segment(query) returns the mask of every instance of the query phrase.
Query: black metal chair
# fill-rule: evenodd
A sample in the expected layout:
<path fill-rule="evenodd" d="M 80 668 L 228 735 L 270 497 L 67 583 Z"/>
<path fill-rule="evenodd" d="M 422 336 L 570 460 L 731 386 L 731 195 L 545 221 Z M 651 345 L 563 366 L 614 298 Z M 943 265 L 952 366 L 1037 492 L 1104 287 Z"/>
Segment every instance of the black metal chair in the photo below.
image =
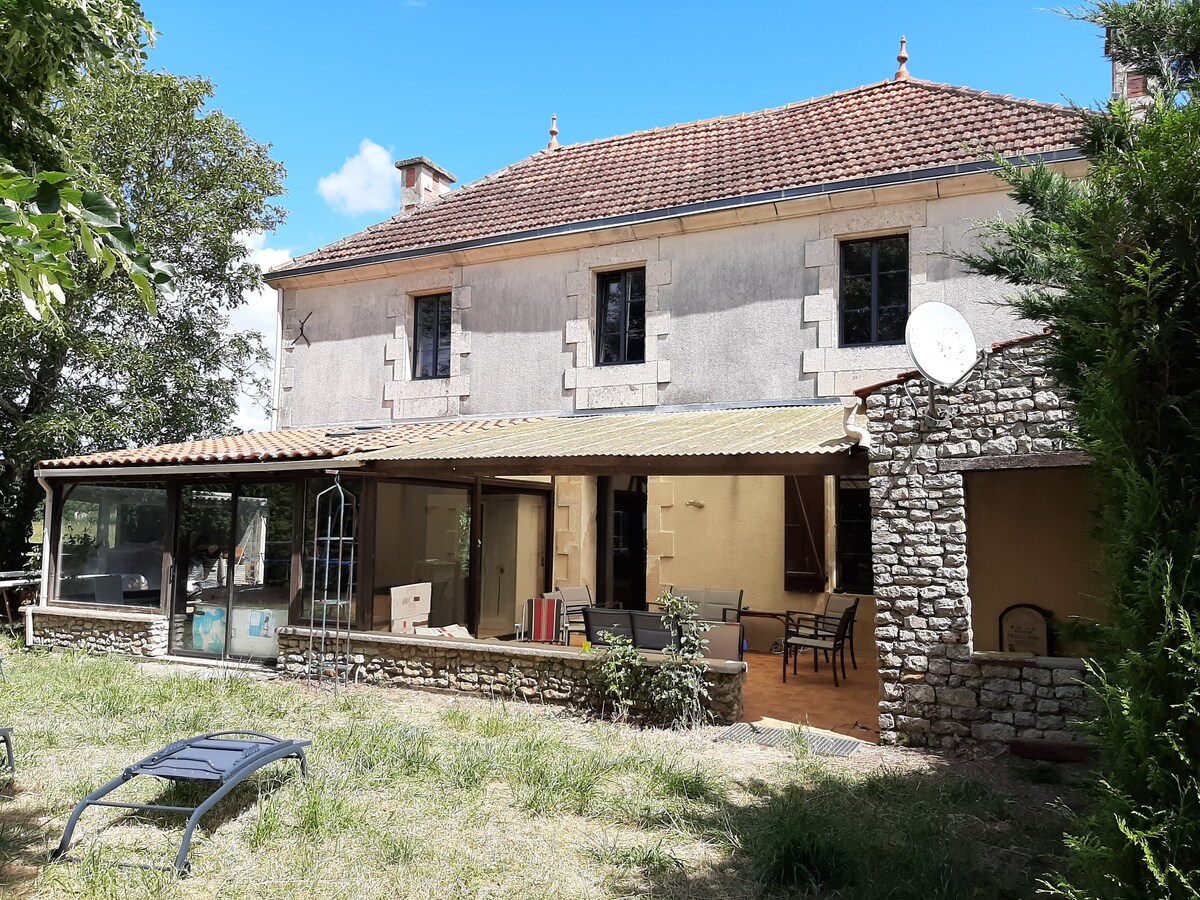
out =
<path fill-rule="evenodd" d="M 860 597 L 841 594 L 830 594 L 827 598 L 825 608 L 822 615 L 836 623 L 847 608 L 852 608 L 855 612 L 851 619 L 847 635 L 847 642 L 849 646 L 853 670 L 857 668 L 854 639 L 854 632 L 856 621 L 856 612 Z M 818 627 L 818 632 L 824 636 L 832 637 L 836 631 L 836 624 L 831 628 Z"/>
<path fill-rule="evenodd" d="M 812 649 L 814 672 L 819 671 L 819 652 L 832 653 L 832 664 L 835 687 L 841 686 L 838 677 L 839 653 L 842 679 L 846 679 L 845 660 L 845 650 L 848 634 L 854 620 L 857 604 L 857 599 L 836 619 L 815 613 L 788 611 L 786 617 L 783 663 L 783 681 L 786 682 L 787 661 L 790 654 L 795 674 L 798 654 L 805 650 Z"/>
<path fill-rule="evenodd" d="M 624 636 L 633 639 L 633 629 L 628 610 L 594 607 L 587 607 L 582 610 L 586 640 L 593 644 L 601 646 L 606 645 L 607 641 L 601 636 L 605 633 L 610 633 L 615 636 Z"/>
<path fill-rule="evenodd" d="M 6 757 L 6 762 L 10 777 L 15 776 L 15 760 L 12 736 L 12 728 L 8 727 L 0 727 L 0 742 L 4 745 Z"/>

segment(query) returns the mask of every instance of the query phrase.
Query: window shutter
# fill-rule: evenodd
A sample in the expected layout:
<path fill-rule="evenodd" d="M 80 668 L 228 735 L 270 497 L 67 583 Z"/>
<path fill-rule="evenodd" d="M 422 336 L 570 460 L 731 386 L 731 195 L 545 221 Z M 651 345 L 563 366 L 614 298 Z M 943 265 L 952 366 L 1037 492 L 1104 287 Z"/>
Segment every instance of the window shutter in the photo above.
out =
<path fill-rule="evenodd" d="M 785 476 L 784 589 L 791 591 L 820 592 L 826 590 L 825 549 L 825 477 L 818 475 L 808 476 Z"/>

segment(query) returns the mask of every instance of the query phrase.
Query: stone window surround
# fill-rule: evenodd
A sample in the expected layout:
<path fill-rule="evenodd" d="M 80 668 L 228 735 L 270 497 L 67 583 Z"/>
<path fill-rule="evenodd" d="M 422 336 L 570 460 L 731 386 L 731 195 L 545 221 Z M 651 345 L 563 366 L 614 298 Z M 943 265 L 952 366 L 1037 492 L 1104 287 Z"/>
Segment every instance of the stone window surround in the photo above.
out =
<path fill-rule="evenodd" d="M 565 323 L 564 342 L 573 352 L 573 358 L 564 371 L 564 392 L 572 399 L 575 410 L 653 406 L 659 403 L 659 386 L 670 382 L 670 363 L 664 351 L 670 328 L 670 314 L 659 306 L 659 288 L 672 282 L 672 261 L 660 258 L 660 241 L 652 238 L 579 250 L 576 270 L 566 274 L 567 298 L 576 316 Z M 639 267 L 646 268 L 646 327 L 645 360 L 640 363 L 598 365 L 595 342 L 598 329 L 597 273 Z"/>
<path fill-rule="evenodd" d="M 394 337 L 385 343 L 384 362 L 392 367 L 392 376 L 384 390 L 384 406 L 390 406 L 393 419 L 437 418 L 459 416 L 462 411 L 462 402 L 470 395 L 469 358 L 471 347 L 471 333 L 463 327 L 463 312 L 471 307 L 471 286 L 463 284 L 462 266 L 416 272 L 404 278 L 404 291 L 389 297 L 387 315 L 394 320 Z M 413 379 L 413 347 L 415 298 L 443 293 L 451 294 L 450 376 L 446 378 Z"/>
<path fill-rule="evenodd" d="M 909 241 L 909 309 L 930 300 L 944 300 L 944 286 L 939 282 L 928 283 L 928 257 L 931 252 L 943 249 L 943 227 L 927 225 L 927 201 L 919 200 L 880 206 L 821 213 L 818 218 L 819 239 L 804 243 L 804 265 L 818 270 L 818 292 L 803 299 L 803 323 L 817 328 L 817 346 L 802 353 L 801 376 L 815 376 L 817 395 L 823 397 L 837 396 L 862 383 L 859 373 L 873 371 L 890 373 L 911 367 L 903 344 L 849 347 L 839 347 L 840 245 L 845 241 L 892 235 L 907 234 Z"/>

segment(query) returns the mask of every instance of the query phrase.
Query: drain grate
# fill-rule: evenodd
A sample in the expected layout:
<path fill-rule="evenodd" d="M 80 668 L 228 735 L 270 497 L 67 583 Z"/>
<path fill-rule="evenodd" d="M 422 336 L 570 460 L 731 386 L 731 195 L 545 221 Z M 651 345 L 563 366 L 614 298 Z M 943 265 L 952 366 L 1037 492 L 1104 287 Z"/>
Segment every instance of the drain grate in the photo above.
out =
<path fill-rule="evenodd" d="M 787 747 L 792 745 L 795 739 L 797 730 L 813 755 L 847 757 L 855 753 L 863 746 L 863 742 L 850 738 L 840 738 L 801 729 L 788 729 L 758 726 L 750 723 L 738 723 L 726 728 L 716 740 L 726 742 L 745 743 L 771 747 Z"/>

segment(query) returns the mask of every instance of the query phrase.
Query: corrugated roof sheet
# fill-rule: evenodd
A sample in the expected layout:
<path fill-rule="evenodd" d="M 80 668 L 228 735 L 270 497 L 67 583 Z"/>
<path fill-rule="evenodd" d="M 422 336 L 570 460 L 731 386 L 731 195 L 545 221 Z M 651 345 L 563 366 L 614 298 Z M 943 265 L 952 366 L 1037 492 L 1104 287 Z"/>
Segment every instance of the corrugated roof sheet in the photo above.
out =
<path fill-rule="evenodd" d="M 399 252 L 549 228 L 770 192 L 975 162 L 981 150 L 1012 158 L 1073 149 L 1080 123 L 1079 114 L 1070 108 L 913 79 L 883 82 L 774 109 L 672 126 L 543 151 L 431 202 L 293 260 L 273 271 L 271 278 L 311 266 L 344 263 Z"/>
<path fill-rule="evenodd" d="M 37 468 L 49 470 L 85 467 L 134 466 L 172 464 L 217 463 L 336 458 L 353 453 L 427 441 L 453 434 L 479 432 L 534 421 L 528 418 L 403 423 L 376 428 L 332 427 L 261 432 L 189 442 L 120 450 L 41 461 Z"/>
<path fill-rule="evenodd" d="M 664 457 L 802 454 L 834 454 L 847 452 L 857 443 L 844 432 L 842 407 L 839 403 L 800 406 L 628 413 L 541 419 L 507 427 L 500 431 L 447 435 L 433 440 L 356 454 L 351 458 L 364 461 L 444 461 L 595 458 L 612 457 Z"/>

